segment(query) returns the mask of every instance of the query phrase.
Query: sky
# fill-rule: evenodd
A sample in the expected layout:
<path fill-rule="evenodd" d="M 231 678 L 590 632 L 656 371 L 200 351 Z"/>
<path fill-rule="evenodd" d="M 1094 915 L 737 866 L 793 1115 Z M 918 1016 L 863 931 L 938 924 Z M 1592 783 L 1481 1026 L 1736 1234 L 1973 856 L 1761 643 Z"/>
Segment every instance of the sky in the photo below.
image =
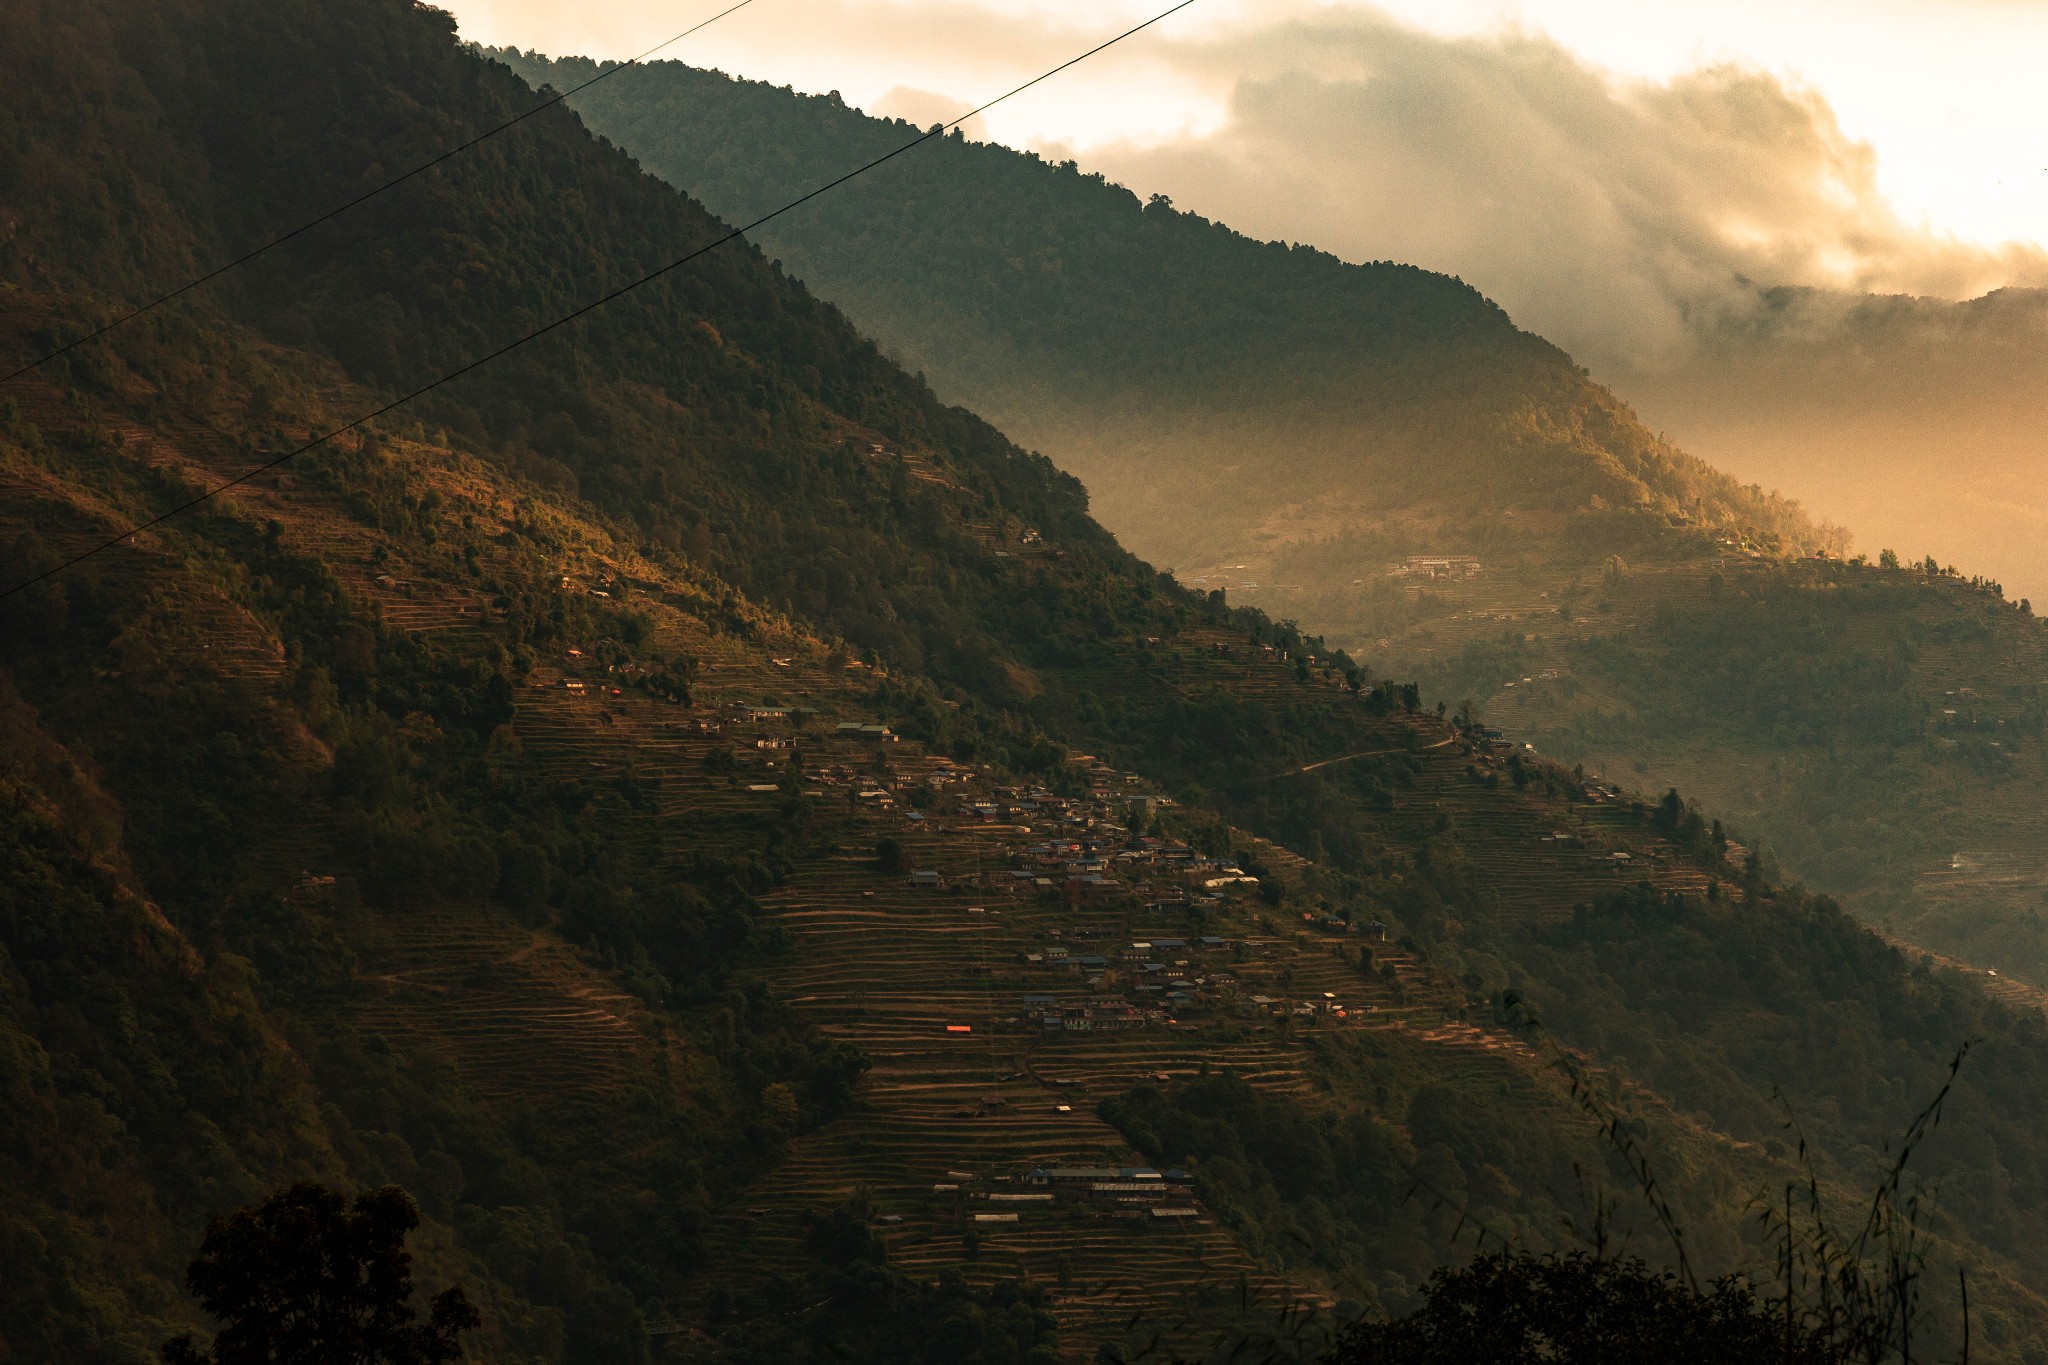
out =
<path fill-rule="evenodd" d="M 1968 298 L 2005 284 L 2048 284 L 2048 133 L 2036 55 L 2048 50 L 2048 0 L 1524 0 L 1385 0 L 1380 4 L 1201 0 L 1162 23 L 976 119 L 968 133 L 1078 161 L 1256 236 L 1310 242 L 1352 260 L 1398 259 L 1461 276 L 1613 379 L 1683 367 L 1700 326 L 1753 307 L 1755 284 Z M 844 98 L 872 112 L 927 121 L 957 115 L 1164 7 L 1159 0 L 756 0 L 660 56 Z M 562 55 L 634 56 L 721 8 L 729 0 L 447 0 L 468 38 Z"/>
<path fill-rule="evenodd" d="M 1829 104 L 1846 135 L 1876 149 L 1878 185 L 1907 219 L 1986 244 L 2015 239 L 2048 244 L 2048 120 L 2044 120 L 2040 57 L 2048 48 L 2048 4 L 2011 0 L 1824 0 L 1820 3 L 1748 0 L 1618 3 L 1613 0 L 1567 0 L 1518 6 L 1434 0 L 1389 5 L 1402 18 L 1441 33 L 1475 32 L 1507 21 L 1549 34 L 1591 64 L 1659 82 L 1714 63 L 1742 63 L 1813 91 Z"/>
<path fill-rule="evenodd" d="M 1012 145 L 1077 149 L 1128 141 L 1141 145 L 1214 130 L 1226 120 L 1233 76 L 1226 61 L 1200 60 L 1190 47 L 1231 43 L 1291 21 L 1381 15 L 1443 38 L 1541 34 L 1607 74 L 1664 82 L 1714 64 L 1738 63 L 1819 95 L 1847 135 L 1877 151 L 1877 185 L 1906 221 L 1986 245 L 2012 240 L 2048 243 L 2048 130 L 2039 60 L 2048 49 L 2048 4 L 2027 0 L 1724 0 L 1388 0 L 1376 6 L 1200 0 L 1157 31 L 988 119 L 989 134 Z M 1036 64 L 1165 6 L 1149 0 L 755 0 L 755 4 L 662 55 L 814 91 L 840 89 L 850 101 L 871 109 L 896 89 L 931 92 L 968 107 Z M 722 7 L 725 1 L 625 0 L 443 0 L 477 41 L 596 56 L 630 56 Z"/>

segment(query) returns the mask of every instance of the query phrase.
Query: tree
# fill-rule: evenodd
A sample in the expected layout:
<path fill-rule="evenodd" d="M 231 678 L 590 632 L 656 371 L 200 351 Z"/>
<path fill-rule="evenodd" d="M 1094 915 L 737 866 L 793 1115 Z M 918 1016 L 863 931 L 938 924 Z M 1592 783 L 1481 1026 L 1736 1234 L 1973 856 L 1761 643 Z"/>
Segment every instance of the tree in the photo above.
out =
<path fill-rule="evenodd" d="M 891 836 L 884 836 L 877 840 L 875 848 L 876 869 L 884 873 L 895 873 L 901 871 L 904 865 L 905 850 L 901 842 Z"/>
<path fill-rule="evenodd" d="M 407 1192 L 395 1186 L 364 1192 L 348 1207 L 341 1194 L 321 1184 L 302 1182 L 210 1225 L 186 1276 L 188 1290 L 223 1324 L 203 1354 L 189 1334 L 175 1338 L 161 1349 L 164 1365 L 440 1365 L 463 1358 L 460 1334 L 479 1326 L 479 1317 L 458 1285 L 432 1299 L 427 1323 L 417 1323 L 410 1256 L 403 1243 L 420 1219 Z"/>
<path fill-rule="evenodd" d="M 1667 835 L 1675 834 L 1685 812 L 1684 802 L 1675 788 L 1671 788 L 1661 800 L 1653 818 L 1654 826 Z"/>
<path fill-rule="evenodd" d="M 1696 1290 L 1669 1271 L 1655 1271 L 1638 1259 L 1604 1260 L 1578 1253 L 1542 1257 L 1503 1253 L 1479 1257 L 1461 1270 L 1438 1269 L 1427 1287 L 1424 1306 L 1403 1318 L 1388 1322 L 1360 1322 L 1347 1330 L 1327 1365 L 1665 1365 L 1757 1365 L 1762 1362 L 1816 1365 L 1841 1361 L 1820 1331 L 1802 1322 L 1789 1322 L 1772 1303 L 1758 1299 L 1745 1282 L 1730 1278 Z"/>

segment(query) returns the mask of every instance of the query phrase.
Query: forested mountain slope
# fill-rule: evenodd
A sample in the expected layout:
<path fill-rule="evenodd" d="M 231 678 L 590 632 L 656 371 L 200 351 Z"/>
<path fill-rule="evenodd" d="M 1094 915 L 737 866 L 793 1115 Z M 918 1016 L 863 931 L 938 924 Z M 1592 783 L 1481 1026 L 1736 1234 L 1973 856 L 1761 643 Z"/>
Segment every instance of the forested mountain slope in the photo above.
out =
<path fill-rule="evenodd" d="M 1838 542 L 1782 503 L 1736 485 L 1647 432 L 1624 405 L 1461 283 L 1395 264 L 1348 265 L 1305 247 L 1256 242 L 1078 172 L 1001 148 L 950 139 L 903 157 L 853 193 L 776 220 L 765 240 L 802 276 L 905 358 L 1085 479 L 1104 522 L 1190 582 L 1298 621 L 1386 671 L 1422 674 L 1432 694 L 1467 700 L 1552 754 L 1646 784 L 1693 790 L 1799 873 L 1919 942 L 2048 984 L 2048 832 L 2025 793 L 2048 773 L 2039 720 L 2048 635 L 1969 573 L 1785 566 L 1780 557 Z M 915 133 L 823 99 L 669 63 L 619 72 L 576 99 L 593 125 L 718 211 L 745 216 Z M 518 69 L 565 87 L 595 74 L 591 63 L 500 53 Z"/>
<path fill-rule="evenodd" d="M 1461 1215 L 1553 1245 L 1627 1184 L 1546 1058 L 1561 1045 L 1649 1146 L 1703 1268 L 1772 1263 L 1741 1222 L 1747 1196 L 1797 1177 L 1772 1091 L 1797 1095 L 1831 1191 L 1867 1185 L 1963 1039 L 1981 1039 L 1925 1168 L 1943 1181 L 1933 1275 L 1969 1265 L 1983 1358 L 2019 1360 L 2048 1317 L 2048 1181 L 2040 1158 L 2048 1032 L 2032 1003 L 1904 953 L 1728 853 L 1698 811 L 1641 806 L 1488 740 L 1296 630 L 1182 588 L 1116 546 L 1071 480 L 931 394 L 753 250 L 737 249 L 19 595 L 0 607 L 0 1230 L 12 1274 L 0 1286 L 0 1343 L 20 1357 L 136 1362 L 193 1315 L 176 1282 L 204 1219 L 297 1176 L 409 1186 L 426 1212 L 423 1280 L 463 1280 L 486 1318 L 477 1356 L 498 1361 L 1082 1359 L 1128 1330 L 1242 1331 L 1291 1298 L 1400 1310 L 1433 1262 L 1462 1256 Z M 716 232 L 716 221 L 555 111 L 243 276 L 0 393 L 0 563 L 12 584 Z M 10 152 L 0 184 L 0 361 L 14 361 L 534 98 L 508 73 L 455 43 L 445 15 L 392 0 L 94 0 L 0 14 Z M 1033 1165 L 1185 1163 L 1185 1222 L 1058 1200 L 983 1222 Z M 1649 1217 L 1621 1204 L 1616 1229 L 1661 1254 Z M 1045 1030 L 1038 995 L 1092 1028 Z M 1926 1341 L 1953 1340 L 1954 1317 L 1934 1303 Z"/>
<path fill-rule="evenodd" d="M 1551 344 L 1516 328 L 1502 311 L 1461 281 L 1395 263 L 1350 265 L 1308 246 L 1257 242 L 1064 165 L 954 137 L 926 147 L 763 229 L 762 243 L 951 399 L 967 402 L 1086 481 L 1100 516 L 1144 556 L 1186 570 L 1270 538 L 1371 533 L 1380 553 L 1435 551 L 1518 512 L 1585 542 L 1581 555 L 1641 538 L 1640 522 L 1684 514 L 1709 525 L 1732 521 L 1811 545 L 1818 534 L 1795 510 L 1741 487 L 1660 440 Z M 873 119 L 829 97 L 807 97 L 671 62 L 610 76 L 575 101 L 591 125 L 721 214 L 741 223 L 917 135 L 907 123 Z M 534 80 L 566 88 L 596 74 L 589 61 L 552 62 L 508 51 L 495 54 Z"/>

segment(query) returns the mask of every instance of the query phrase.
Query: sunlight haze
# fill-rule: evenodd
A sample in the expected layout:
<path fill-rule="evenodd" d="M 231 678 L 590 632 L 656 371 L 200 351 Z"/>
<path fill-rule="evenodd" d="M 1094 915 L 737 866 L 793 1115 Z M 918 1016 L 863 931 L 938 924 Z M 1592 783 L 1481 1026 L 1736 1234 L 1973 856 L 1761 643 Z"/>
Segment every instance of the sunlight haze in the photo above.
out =
<path fill-rule="evenodd" d="M 1849 528 L 1866 553 L 1889 544 L 1933 553 L 2048 597 L 2038 423 L 2001 397 L 2038 390 L 2032 313 L 2016 301 L 1994 335 L 1923 307 L 1878 338 L 1854 300 L 1894 295 L 1954 301 L 2048 281 L 2048 140 L 2034 58 L 2048 47 L 2048 6 L 2008 3 L 1619 4 L 1616 0 L 1261 5 L 1207 0 L 974 120 L 967 134 L 1063 159 L 1257 237 L 1308 243 L 1352 261 L 1397 260 L 1461 277 L 1583 362 L 1680 444 Z M 1150 5 L 760 0 L 660 56 L 844 99 L 873 113 L 927 123 L 955 116 L 1155 11 Z M 462 31 L 479 42 L 587 55 L 635 54 L 705 14 L 643 2 L 565 8 L 548 0 L 458 0 Z M 1813 291 L 1790 310 L 1761 293 L 1781 286 Z"/>
<path fill-rule="evenodd" d="M 2022 3 L 1766 3 L 1762 0 L 1646 5 L 1610 0 L 1541 0 L 1517 5 L 1461 0 L 1391 0 L 1379 6 L 1203 2 L 1143 43 L 1061 79 L 1059 92 L 1021 101 L 989 121 L 993 136 L 1012 145 L 1089 147 L 1119 141 L 1151 142 L 1212 129 L 1223 117 L 1232 75 L 1214 62 L 1182 60 L 1182 45 L 1232 41 L 1295 18 L 1327 22 L 1380 13 L 1437 36 L 1543 34 L 1605 72 L 1663 82 L 1706 66 L 1735 63 L 1813 90 L 1830 106 L 1848 138 L 1868 142 L 1877 153 L 1878 184 L 1905 220 L 1979 244 L 2048 241 L 2048 122 L 2043 117 L 2038 55 L 2048 48 L 2048 6 Z M 758 4 L 662 56 L 819 92 L 835 88 L 863 107 L 899 86 L 941 92 L 969 107 L 1041 57 L 1144 17 L 1158 7 L 1126 1 L 1033 4 L 758 0 Z M 450 0 L 465 35 L 484 43 L 605 57 L 631 56 L 715 9 L 626 0 L 566 7 L 545 0 Z M 982 39 L 993 32 L 1008 40 L 992 49 Z"/>

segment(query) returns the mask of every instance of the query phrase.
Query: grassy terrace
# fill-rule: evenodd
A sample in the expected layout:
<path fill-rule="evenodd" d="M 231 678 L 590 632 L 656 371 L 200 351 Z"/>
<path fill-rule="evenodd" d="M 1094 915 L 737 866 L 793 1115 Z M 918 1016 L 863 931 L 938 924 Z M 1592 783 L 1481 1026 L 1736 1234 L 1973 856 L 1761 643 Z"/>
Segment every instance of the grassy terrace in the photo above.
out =
<path fill-rule="evenodd" d="M 873 718 L 868 687 L 803 656 L 784 666 L 739 651 L 704 669 L 692 717 L 725 717 L 715 736 L 680 730 L 676 709 L 635 696 L 565 688 L 575 668 L 543 669 L 521 694 L 518 727 L 530 760 L 563 773 L 631 771 L 654 788 L 678 851 L 740 835 L 783 794 L 764 791 L 787 750 L 750 750 L 754 739 L 787 740 L 802 753 L 822 846 L 762 900 L 789 942 L 778 989 L 829 1034 L 859 1045 L 874 1061 L 854 1113 L 797 1145 L 721 1224 L 707 1295 L 797 1271 L 805 1212 L 852 1200 L 870 1210 L 901 1268 L 955 1268 L 977 1280 L 1022 1276 L 1051 1288 L 1071 1343 L 1098 1341 L 1138 1315 L 1151 1323 L 1243 1321 L 1241 1302 L 1327 1301 L 1336 1287 L 1274 1280 L 1207 1216 L 1160 1226 L 1143 1207 L 1001 1201 L 1033 1166 L 1143 1164 L 1095 1114 L 1096 1103 L 1142 1080 L 1230 1069 L 1260 1087 L 1317 1101 L 1325 1082 L 1308 1063 L 1312 1039 L 1347 1030 L 1394 1035 L 1427 1072 L 1453 1084 L 1485 1084 L 1505 1066 L 1529 1074 L 1539 1063 L 1522 1041 L 1464 1021 L 1464 993 L 1403 949 L 1377 944 L 1372 974 L 1358 969 L 1357 941 L 1299 929 L 1249 897 L 1233 901 L 1200 931 L 1230 939 L 1230 948 L 1181 954 L 1193 973 L 1235 976 L 1235 988 L 1204 993 L 1177 1023 L 1121 1031 L 1049 1032 L 1025 1011 L 1025 994 L 1074 1003 L 1092 993 L 1080 977 L 1022 959 L 1051 945 L 1113 957 L 1130 942 L 1197 935 L 1186 923 L 1127 905 L 1082 905 L 1006 885 L 1002 876 L 1059 825 L 984 824 L 950 813 L 911 819 L 909 797 L 941 776 L 939 805 L 1001 796 L 994 776 L 902 744 L 879 747 L 833 734 L 835 721 Z M 1487 829 L 1474 845 L 1505 914 L 1562 914 L 1600 887 L 1644 878 L 1698 890 L 1708 874 L 1657 849 L 1634 811 L 1538 801 L 1467 772 L 1491 758 L 1425 723 L 1415 739 L 1423 768 L 1388 831 L 1397 835 L 1443 814 Z M 1306 1002 L 1330 992 L 1349 1015 L 1269 1020 L 1244 1003 L 1255 992 Z M 733 721 L 731 707 L 770 698 L 819 710 L 807 726 Z M 904 874 L 877 871 L 873 847 L 885 835 L 904 845 L 904 867 L 939 872 L 944 889 L 913 888 Z M 1241 683 L 1252 694 L 1300 687 L 1287 670 L 1263 662 L 1245 665 Z M 704 759 L 716 749 L 759 756 L 760 767 L 715 774 Z M 1123 838 L 1110 803 L 1083 800 L 1106 846 Z M 1294 874 L 1302 861 L 1262 840 L 1237 836 L 1269 865 Z M 889 791 L 889 809 L 848 798 L 861 789 Z M 1122 775 L 1099 786 L 1120 793 L 1153 788 Z M 1639 860 L 1624 873 L 1606 855 L 1623 847 Z M 1183 644 L 1189 659 L 1219 642 L 1199 635 Z M 974 1223 L 988 1212 L 1016 1212 L 1016 1224 Z M 1559 826 L 1574 832 L 1573 847 L 1549 838 Z"/>
<path fill-rule="evenodd" d="M 874 1061 L 856 1113 L 798 1144 L 782 1167 L 747 1196 L 721 1233 L 719 1289 L 794 1270 L 804 1211 L 855 1199 L 881 1219 L 898 1266 L 956 1268 L 978 1280 L 1018 1275 L 1052 1287 L 1071 1342 L 1098 1340 L 1137 1313 L 1154 1322 L 1213 1320 L 1247 1293 L 1276 1305 L 1298 1295 L 1325 1301 L 1334 1288 L 1265 1277 L 1208 1217 L 1161 1227 L 1144 1212 L 1066 1201 L 1018 1204 L 986 1197 L 1015 1191 L 1033 1165 L 1141 1163 L 1093 1108 L 1139 1081 L 1228 1069 L 1264 1088 L 1317 1101 L 1323 1081 L 1307 1063 L 1312 1040 L 1343 1030 L 1397 1035 L 1429 1073 L 1458 1085 L 1538 1065 L 1521 1040 L 1464 1022 L 1464 993 L 1407 952 L 1376 943 L 1373 973 L 1358 969 L 1357 940 L 1294 929 L 1252 898 L 1235 900 L 1201 927 L 1232 946 L 1182 954 L 1191 973 L 1235 976 L 1235 987 L 1205 992 L 1172 1023 L 1121 1031 L 1048 1031 L 1024 1009 L 1027 994 L 1072 1004 L 1092 993 L 1078 976 L 1023 960 L 1050 945 L 1112 957 L 1131 942 L 1197 935 L 1184 923 L 1128 905 L 1072 905 L 1051 894 L 1008 889 L 998 875 L 1023 859 L 1046 827 L 986 826 L 958 817 L 848 808 L 842 787 L 809 798 L 834 819 L 834 850 L 808 860 L 764 901 L 791 945 L 779 988 L 826 1031 L 860 1046 Z M 1475 747 L 1424 728 L 1421 773 L 1393 832 L 1443 814 L 1488 827 L 1474 847 L 1505 914 L 1561 915 L 1603 886 L 1644 879 L 1698 891 L 1708 876 L 1646 839 L 1639 813 L 1508 795 L 1467 773 Z M 664 800 L 715 823 L 738 803 L 776 799 L 710 780 L 689 756 L 712 740 L 653 741 Z M 949 800 L 996 795 L 991 778 L 899 744 L 886 751 L 888 775 L 874 780 L 900 798 L 944 773 Z M 798 734 L 808 767 L 877 772 L 873 747 Z M 1256 992 L 1307 1002 L 1330 992 L 1348 1015 L 1269 1020 L 1245 1002 Z M 938 872 L 948 885 L 924 890 L 876 869 L 872 846 L 884 834 L 904 844 L 906 866 Z M 1262 664 L 1245 668 L 1248 691 L 1298 687 L 1291 674 Z M 613 700 L 611 739 L 650 728 Z M 1268 865 L 1298 871 L 1300 859 L 1243 835 Z M 975 1213 L 1017 1212 L 1017 1224 L 974 1224 Z M 1630 848 L 1636 861 L 1624 872 L 1607 855 Z M 1547 838 L 1562 824 L 1574 831 L 1573 847 Z M 540 692 L 529 705 L 537 717 L 556 693 Z M 1114 807 L 1084 803 L 1106 827 Z M 1107 844 L 1124 837 L 1113 825 L 1097 832 Z M 1126 775 L 1102 785 L 1129 792 Z M 1503 807 L 1518 818 L 1495 826 Z"/>

